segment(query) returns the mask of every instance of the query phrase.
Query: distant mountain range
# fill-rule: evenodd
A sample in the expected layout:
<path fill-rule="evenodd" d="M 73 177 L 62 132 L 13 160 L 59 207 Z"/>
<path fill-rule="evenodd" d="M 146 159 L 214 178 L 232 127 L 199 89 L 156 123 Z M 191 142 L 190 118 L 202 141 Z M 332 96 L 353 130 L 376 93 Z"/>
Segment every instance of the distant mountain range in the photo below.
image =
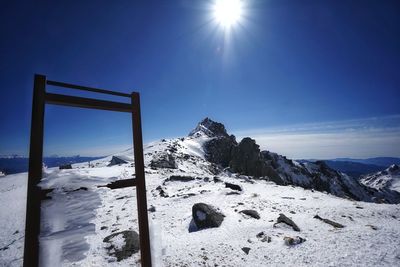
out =
<path fill-rule="evenodd" d="M 17 173 L 24 172 L 28 171 L 29 162 L 29 158 L 15 155 L 10 156 L 4 156 L 0 157 L 0 172 L 7 174 L 12 174 Z M 44 164 L 49 167 L 55 167 L 66 164 L 70 164 L 77 163 L 86 162 L 98 159 L 103 157 L 83 157 L 79 156 L 67 157 L 61 157 L 56 156 L 52 157 L 47 157 L 43 158 Z"/>
<path fill-rule="evenodd" d="M 392 157 L 377 157 L 373 158 L 362 159 L 344 158 L 339 158 L 333 159 L 330 161 L 348 162 L 352 162 L 366 164 L 380 166 L 387 168 L 393 164 L 399 165 L 400 163 L 400 158 Z"/>
<path fill-rule="evenodd" d="M 344 158 L 338 158 L 326 160 L 323 160 L 329 167 L 333 169 L 347 174 L 354 178 L 358 178 L 362 175 L 370 174 L 384 170 L 393 164 L 400 165 L 400 158 L 390 157 L 377 157 L 373 158 L 362 159 Z M 316 159 L 309 159 L 305 160 L 298 160 L 301 162 L 312 162 L 319 161 Z"/>

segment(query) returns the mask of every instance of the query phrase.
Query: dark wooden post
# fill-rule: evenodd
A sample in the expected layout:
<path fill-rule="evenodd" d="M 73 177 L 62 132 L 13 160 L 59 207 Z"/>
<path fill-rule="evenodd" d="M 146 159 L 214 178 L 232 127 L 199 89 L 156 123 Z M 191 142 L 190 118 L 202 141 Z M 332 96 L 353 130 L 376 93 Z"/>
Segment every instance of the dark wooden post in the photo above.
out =
<path fill-rule="evenodd" d="M 44 126 L 45 96 L 46 76 L 40 75 L 35 75 L 34 80 L 34 86 L 32 112 L 29 163 L 29 167 L 27 193 L 26 222 L 25 233 L 24 256 L 23 267 L 35 267 L 39 266 L 39 244 L 41 203 L 40 194 L 40 189 L 38 185 L 42 177 L 43 138 Z"/>
<path fill-rule="evenodd" d="M 134 149 L 134 153 L 136 181 L 136 190 L 137 198 L 138 216 L 139 232 L 140 244 L 141 262 L 141 266 L 147 267 L 151 267 L 151 254 L 148 222 L 147 203 L 145 180 L 144 164 L 143 151 L 143 145 L 141 124 L 140 103 L 140 98 L 139 93 L 133 92 L 131 96 L 132 110 L 133 139 Z"/>

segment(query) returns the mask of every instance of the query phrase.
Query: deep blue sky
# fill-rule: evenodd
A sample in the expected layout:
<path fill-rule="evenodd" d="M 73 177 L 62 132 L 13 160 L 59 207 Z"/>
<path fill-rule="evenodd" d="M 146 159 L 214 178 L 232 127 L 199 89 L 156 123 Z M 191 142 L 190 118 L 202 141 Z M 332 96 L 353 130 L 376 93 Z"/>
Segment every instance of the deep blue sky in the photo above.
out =
<path fill-rule="evenodd" d="M 160 0 L 156 1 L 2 1 L 0 11 L 1 40 L 0 45 L 0 155 L 16 153 L 24 155 L 28 153 L 33 73 L 46 74 L 50 79 L 127 92 L 135 90 L 141 92 L 144 138 L 146 142 L 161 138 L 186 135 L 201 118 L 208 116 L 222 122 L 233 132 L 311 123 L 337 122 L 375 117 L 379 119 L 400 113 L 400 1 L 385 1 L 255 0 L 245 1 L 245 18 L 239 27 L 234 27 L 229 35 L 213 21 L 211 6 L 213 1 Z M 55 107 L 46 109 L 46 154 L 70 155 L 75 154 L 89 155 L 115 152 L 130 145 L 130 118 L 125 114 Z M 367 152 L 360 156 L 373 156 L 377 155 L 400 156 L 400 150 L 385 151 Z M 301 155 L 301 147 L 295 156 L 313 157 L 314 153 Z M 389 127 L 394 129 L 400 125 L 397 120 Z M 397 138 L 390 145 L 400 147 Z M 349 152 L 345 156 L 356 155 Z"/>

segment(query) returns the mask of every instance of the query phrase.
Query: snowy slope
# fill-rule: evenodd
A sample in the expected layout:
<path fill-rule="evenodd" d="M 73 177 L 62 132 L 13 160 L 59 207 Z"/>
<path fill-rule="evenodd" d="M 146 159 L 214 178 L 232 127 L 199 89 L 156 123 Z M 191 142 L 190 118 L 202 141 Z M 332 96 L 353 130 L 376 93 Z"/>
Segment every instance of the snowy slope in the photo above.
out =
<path fill-rule="evenodd" d="M 367 203 L 338 197 L 334 195 L 294 186 L 278 185 L 266 179 L 257 179 L 223 170 L 205 159 L 204 143 L 213 138 L 198 131 L 188 137 L 153 142 L 145 146 L 146 183 L 149 207 L 153 206 L 155 210 L 148 213 L 151 223 L 154 262 L 159 266 L 356 266 L 400 266 L 400 261 L 400 223 L 400 205 Z M 41 241 L 43 249 L 42 260 L 43 266 L 140 266 L 138 254 L 119 262 L 107 253 L 103 239 L 111 233 L 130 229 L 137 230 L 136 199 L 134 188 L 112 190 L 96 187 L 116 180 L 133 177 L 133 158 L 131 149 L 115 155 L 130 157 L 129 163 L 108 167 L 112 156 L 89 163 L 74 164 L 71 170 L 47 169 L 41 184 L 42 188 L 57 188 L 49 195 L 53 198 L 44 202 L 43 220 Z M 0 178 L 1 193 L 0 222 L 3 228 L 0 237 L 0 266 L 21 266 L 22 262 L 25 207 L 26 197 L 26 173 Z M 285 181 L 302 184 L 309 189 L 310 177 L 322 176 L 321 166 L 317 164 L 300 164 L 275 154 L 277 158 L 277 169 Z M 201 202 L 208 203 L 220 209 L 225 217 L 220 227 L 189 233 L 188 229 L 192 218 L 192 205 Z M 281 212 L 292 218 L 302 230 L 298 233 L 283 224 L 273 225 Z M 339 195 L 343 186 L 334 187 L 336 183 L 352 184 L 354 180 L 342 181 L 333 174 L 326 173 L 323 179 L 329 180 L 328 186 Z M 283 238 L 287 236 L 293 237 L 298 235 L 307 240 L 303 243 L 292 247 L 285 245 Z M 317 215 L 345 225 L 343 229 L 337 229 L 313 217 Z M 260 215 L 259 221 L 239 212 L 245 209 L 256 210 Z M 172 175 L 182 175 L 194 178 L 185 182 L 167 179 Z M 224 181 L 242 186 L 243 191 L 238 192 L 226 187 Z M 256 235 L 262 231 L 271 238 L 271 242 L 262 242 Z M 173 167 L 154 167 L 160 161 Z M 248 254 L 243 251 L 243 247 L 251 248 Z"/>

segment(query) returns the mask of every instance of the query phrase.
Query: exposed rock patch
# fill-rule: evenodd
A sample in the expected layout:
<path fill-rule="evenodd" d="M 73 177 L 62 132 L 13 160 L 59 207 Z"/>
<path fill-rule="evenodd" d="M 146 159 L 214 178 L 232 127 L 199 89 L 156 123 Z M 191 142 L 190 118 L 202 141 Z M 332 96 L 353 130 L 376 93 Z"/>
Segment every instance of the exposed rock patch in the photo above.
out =
<path fill-rule="evenodd" d="M 173 156 L 174 155 L 172 155 L 168 153 L 162 153 L 154 156 L 150 164 L 150 167 L 153 168 L 165 168 L 176 169 L 177 167 L 177 165 Z"/>
<path fill-rule="evenodd" d="M 106 248 L 109 255 L 117 258 L 118 262 L 124 259 L 128 258 L 135 253 L 139 252 L 139 235 L 135 231 L 128 230 L 120 232 L 114 233 L 104 238 L 103 242 L 107 243 L 108 245 Z"/>

